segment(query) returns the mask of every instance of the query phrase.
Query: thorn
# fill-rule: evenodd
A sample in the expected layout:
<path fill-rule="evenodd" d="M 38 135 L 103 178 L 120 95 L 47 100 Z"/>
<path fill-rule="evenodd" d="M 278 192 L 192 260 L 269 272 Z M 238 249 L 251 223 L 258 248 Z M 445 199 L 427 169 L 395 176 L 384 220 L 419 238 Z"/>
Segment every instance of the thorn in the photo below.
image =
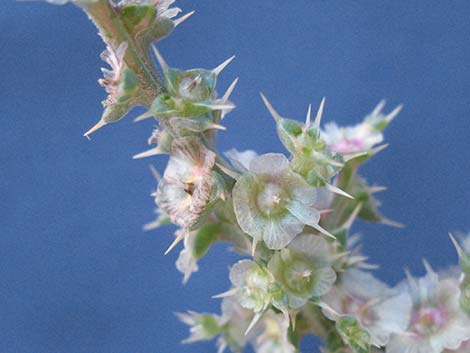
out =
<path fill-rule="evenodd" d="M 153 175 L 157 182 L 160 182 L 162 178 L 160 174 L 157 170 L 153 165 L 149 165 L 149 167 L 151 171 L 152 175 Z"/>
<path fill-rule="evenodd" d="M 82 136 L 84 136 L 88 139 L 91 140 L 89 136 L 91 134 L 95 132 L 104 126 L 107 125 L 107 122 L 101 120 L 97 123 Z"/>
<path fill-rule="evenodd" d="M 393 119 L 399 114 L 403 107 L 403 106 L 401 103 L 400 105 L 396 107 L 393 111 L 386 116 L 385 117 L 384 119 L 386 120 L 387 124 L 390 124 Z"/>
<path fill-rule="evenodd" d="M 239 80 L 239 78 L 236 78 L 229 87 L 226 92 L 223 96 L 222 100 L 223 102 L 227 102 L 230 97 L 230 96 L 233 92 Z"/>
<path fill-rule="evenodd" d="M 353 223 L 360 211 L 362 207 L 362 203 L 359 203 L 355 208 L 351 215 L 348 219 L 343 225 L 342 227 L 348 229 L 350 229 Z"/>
<path fill-rule="evenodd" d="M 378 115 L 384 107 L 386 103 L 386 102 L 383 98 L 377 105 L 372 112 L 371 115 Z"/>
<path fill-rule="evenodd" d="M 193 105 L 201 107 L 204 107 L 213 110 L 219 110 L 224 111 L 231 110 L 235 108 L 234 104 L 217 104 L 197 103 L 193 103 Z"/>
<path fill-rule="evenodd" d="M 356 158 L 357 158 L 368 155 L 368 152 L 359 152 L 357 153 L 351 154 L 344 157 L 344 161 L 347 162 Z"/>
<path fill-rule="evenodd" d="M 328 164 L 333 165 L 331 166 L 335 166 L 339 168 L 343 168 L 344 166 L 344 164 L 331 159 L 329 161 L 328 159 Z"/>
<path fill-rule="evenodd" d="M 168 65 L 159 51 L 154 44 L 153 46 L 152 44 L 152 49 L 156 57 L 159 64 L 163 71 L 167 71 L 169 68 L 169 66 Z"/>
<path fill-rule="evenodd" d="M 180 242 L 184 239 L 185 233 L 180 231 L 176 238 L 165 252 L 164 255 L 166 255 L 177 246 L 179 242 Z"/>
<path fill-rule="evenodd" d="M 369 188 L 369 190 L 370 194 L 374 194 L 377 193 L 382 192 L 388 189 L 387 187 L 383 186 L 373 186 Z"/>
<path fill-rule="evenodd" d="M 399 222 L 395 221 L 385 218 L 383 219 L 382 219 L 380 223 L 383 223 L 381 224 L 397 228 L 404 228 L 405 226 L 405 225 Z"/>
<path fill-rule="evenodd" d="M 319 225 L 318 224 L 312 227 L 321 233 L 331 238 L 336 240 L 336 237 L 323 228 Z"/>
<path fill-rule="evenodd" d="M 255 255 L 257 243 L 258 241 L 254 238 L 253 237 L 252 246 L 252 250 L 251 248 L 252 256 L 253 258 Z"/>
<path fill-rule="evenodd" d="M 219 124 L 214 124 L 216 123 L 212 124 L 208 127 L 210 127 L 210 129 L 213 129 L 225 131 L 228 129 L 226 127 Z"/>
<path fill-rule="evenodd" d="M 137 154 L 132 157 L 134 159 L 139 159 L 148 157 L 157 155 L 164 154 L 156 147 L 151 149 Z"/>
<path fill-rule="evenodd" d="M 311 118 L 312 108 L 311 104 L 309 104 L 308 108 L 305 122 L 304 131 L 307 130 L 310 126 L 311 122 Z"/>
<path fill-rule="evenodd" d="M 323 113 L 325 101 L 327 99 L 324 97 L 321 102 L 318 110 L 317 113 L 316 118 L 315 116 L 314 127 L 318 130 L 319 130 Z"/>
<path fill-rule="evenodd" d="M 457 252 L 459 257 L 462 257 L 465 253 L 462 247 L 461 246 L 452 234 L 452 233 L 449 232 L 448 234 Z"/>
<path fill-rule="evenodd" d="M 335 210 L 333 209 L 326 209 L 318 211 L 320 212 L 320 215 L 325 215 L 333 212 Z"/>
<path fill-rule="evenodd" d="M 293 311 L 289 313 L 289 315 L 292 327 L 292 331 L 295 331 L 296 329 L 297 313 L 297 311 Z"/>
<path fill-rule="evenodd" d="M 424 258 L 423 257 L 422 261 L 425 268 L 428 274 L 429 273 L 435 273 L 435 272 L 428 261 Z"/>
<path fill-rule="evenodd" d="M 217 295 L 212 296 L 213 299 L 217 299 L 224 298 L 236 295 L 237 293 L 237 289 L 235 288 L 233 288 L 225 292 L 221 293 Z"/>
<path fill-rule="evenodd" d="M 370 155 L 374 155 L 382 151 L 388 147 L 390 145 L 388 144 L 385 144 L 381 145 L 370 150 L 369 153 Z"/>
<path fill-rule="evenodd" d="M 408 281 L 410 285 L 411 286 L 412 286 L 414 290 L 418 291 L 419 290 L 419 286 L 415 279 L 411 274 L 408 269 L 405 269 L 405 274 Z"/>
<path fill-rule="evenodd" d="M 135 122 L 139 122 L 147 119 L 154 116 L 149 110 L 148 112 L 146 112 L 136 117 L 133 121 Z"/>
<path fill-rule="evenodd" d="M 159 220 L 155 220 L 155 221 L 150 222 L 144 225 L 143 227 L 143 231 L 150 231 L 159 228 L 161 226 L 161 222 Z"/>
<path fill-rule="evenodd" d="M 175 28 L 184 22 L 196 12 L 194 11 L 192 11 L 188 13 L 187 14 L 180 17 L 174 20 L 173 21 Z"/>
<path fill-rule="evenodd" d="M 260 93 L 262 99 L 266 107 L 276 122 L 277 122 L 284 118 L 282 118 L 273 107 L 266 97 L 265 97 L 263 93 Z"/>
<path fill-rule="evenodd" d="M 246 331 L 245 332 L 245 336 L 247 335 L 256 324 L 258 322 L 262 315 L 261 313 L 256 313 L 248 327 Z"/>
<path fill-rule="evenodd" d="M 367 270 L 376 270 L 380 268 L 380 265 L 375 264 L 371 264 L 363 262 L 359 264 L 358 263 L 357 267 Z"/>
<path fill-rule="evenodd" d="M 332 192 L 351 199 L 353 199 L 355 198 L 341 189 L 333 185 L 327 183 L 326 185 L 326 189 Z"/>
<path fill-rule="evenodd" d="M 235 58 L 235 56 L 232 56 L 224 62 L 214 69 L 211 71 L 217 76 L 232 62 Z"/>

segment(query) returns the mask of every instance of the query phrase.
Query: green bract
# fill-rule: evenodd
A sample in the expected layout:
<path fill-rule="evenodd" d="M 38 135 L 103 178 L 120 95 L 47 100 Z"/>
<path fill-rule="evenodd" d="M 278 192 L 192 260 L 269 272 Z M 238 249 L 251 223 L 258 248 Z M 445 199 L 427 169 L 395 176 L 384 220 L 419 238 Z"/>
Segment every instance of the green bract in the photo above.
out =
<path fill-rule="evenodd" d="M 248 172 L 239 177 L 233 189 L 233 200 L 235 213 L 239 224 L 243 231 L 253 237 L 253 244 L 259 241 L 264 241 L 269 249 L 282 249 L 296 236 L 301 233 L 305 225 L 317 227 L 321 215 L 314 205 L 317 200 L 317 190 L 309 186 L 302 177 L 291 170 L 288 159 L 283 155 L 271 153 L 257 157 L 251 161 Z"/>
<path fill-rule="evenodd" d="M 341 170 L 341 166 L 343 162 L 343 158 L 338 154 L 331 152 L 323 141 L 319 137 L 319 130 L 313 126 L 308 126 L 297 121 L 283 118 L 277 121 L 277 126 L 278 134 L 283 144 L 292 154 L 292 167 L 294 171 L 304 176 L 308 183 L 314 186 L 323 186 Z"/>
<path fill-rule="evenodd" d="M 289 246 L 274 254 L 268 264 L 268 268 L 283 290 L 288 294 L 290 308 L 300 307 L 306 303 L 308 299 L 319 297 L 325 294 L 329 291 L 336 280 L 336 272 L 330 267 L 329 251 L 330 251 L 328 243 L 321 237 L 310 234 L 302 234 L 293 240 Z"/>
<path fill-rule="evenodd" d="M 336 328 L 339 334 L 343 340 L 351 349 L 353 353 L 368 353 L 371 351 L 370 346 L 370 337 L 368 333 L 361 327 L 357 320 L 351 317 L 343 317 L 336 323 Z"/>

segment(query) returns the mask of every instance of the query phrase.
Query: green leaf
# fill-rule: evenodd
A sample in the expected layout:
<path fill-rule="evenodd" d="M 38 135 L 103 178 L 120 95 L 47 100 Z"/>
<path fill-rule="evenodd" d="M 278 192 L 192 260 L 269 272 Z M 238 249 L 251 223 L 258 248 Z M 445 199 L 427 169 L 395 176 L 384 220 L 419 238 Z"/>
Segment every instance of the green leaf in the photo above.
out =
<path fill-rule="evenodd" d="M 196 236 L 194 240 L 193 252 L 193 256 L 197 259 L 202 258 L 207 252 L 212 244 L 217 240 L 222 228 L 221 223 L 210 223 L 205 225 L 200 229 L 197 232 Z"/>

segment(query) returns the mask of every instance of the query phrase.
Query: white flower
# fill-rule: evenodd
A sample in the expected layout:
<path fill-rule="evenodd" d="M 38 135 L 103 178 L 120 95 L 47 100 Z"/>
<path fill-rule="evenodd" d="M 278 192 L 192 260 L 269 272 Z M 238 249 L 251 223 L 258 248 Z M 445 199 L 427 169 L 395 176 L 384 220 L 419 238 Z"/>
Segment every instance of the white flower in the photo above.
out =
<path fill-rule="evenodd" d="M 311 297 L 320 297 L 329 292 L 336 280 L 336 273 L 331 267 L 331 257 L 329 244 L 326 240 L 318 236 L 311 234 L 301 234 L 292 241 L 287 248 L 281 250 L 275 253 L 268 263 L 268 268 L 282 289 L 287 295 L 287 301 L 289 308 L 296 309 L 302 307 Z"/>
<path fill-rule="evenodd" d="M 171 148 L 171 156 L 164 174 L 163 178 L 159 184 L 155 197 L 156 204 L 169 216 L 173 223 L 187 229 L 196 222 L 211 199 L 214 183 L 212 172 L 216 157 L 215 153 L 209 150 L 195 137 L 184 137 L 173 141 Z"/>
<path fill-rule="evenodd" d="M 459 305 L 460 291 L 458 280 L 450 278 L 441 279 L 429 268 L 427 275 L 416 281 L 410 277 L 408 282 L 401 287 L 408 292 L 413 302 L 410 324 L 406 332 L 392 335 L 389 343 L 386 348 L 386 353 L 441 353 L 444 349 L 455 350 L 459 348 L 463 342 L 470 339 L 470 319 L 464 314 Z"/>
<path fill-rule="evenodd" d="M 321 131 L 321 137 L 332 151 L 336 152 L 343 155 L 348 155 L 357 153 L 370 151 L 372 147 L 382 142 L 383 138 L 382 131 L 400 111 L 403 106 L 399 106 L 386 116 L 381 111 L 385 103 L 382 101 L 374 110 L 362 123 L 349 127 L 340 127 L 335 123 L 329 123 L 325 125 L 325 129 Z"/>
<path fill-rule="evenodd" d="M 393 291 L 384 283 L 375 278 L 369 273 L 354 269 L 348 269 L 341 277 L 341 282 L 322 298 L 322 305 L 324 314 L 332 320 L 336 321 L 342 317 L 347 316 L 351 316 L 356 319 L 363 329 L 369 333 L 371 340 L 371 344 L 377 346 L 382 346 L 386 345 L 392 333 L 399 333 L 405 331 L 408 325 L 411 306 L 411 300 L 407 293 L 398 293 Z"/>
<path fill-rule="evenodd" d="M 106 50 L 102 52 L 101 59 L 111 66 L 111 70 L 104 68 L 101 69 L 105 78 L 98 81 L 105 89 L 108 94 L 107 100 L 103 101 L 103 105 L 108 107 L 116 103 L 119 96 L 119 85 L 121 80 L 121 76 L 126 66 L 124 61 L 124 57 L 128 46 L 128 42 L 123 42 L 116 48 L 113 44 L 108 44 Z"/>
<path fill-rule="evenodd" d="M 303 231 L 305 224 L 329 235 L 318 223 L 320 219 L 320 213 L 316 205 L 318 190 L 308 185 L 302 177 L 291 170 L 288 159 L 282 154 L 269 153 L 252 159 L 249 166 L 249 171 L 238 178 L 232 191 L 234 208 L 238 222 L 242 230 L 253 238 L 253 254 L 257 241 L 264 241 L 269 249 L 282 249 L 293 239 Z"/>

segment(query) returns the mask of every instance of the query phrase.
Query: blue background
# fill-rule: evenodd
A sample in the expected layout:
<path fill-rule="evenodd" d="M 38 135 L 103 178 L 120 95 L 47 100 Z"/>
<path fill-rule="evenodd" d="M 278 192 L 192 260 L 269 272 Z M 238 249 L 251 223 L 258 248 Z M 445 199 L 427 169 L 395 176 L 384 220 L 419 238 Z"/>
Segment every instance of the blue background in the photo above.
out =
<path fill-rule="evenodd" d="M 133 161 L 130 156 L 147 148 L 146 141 L 153 123 L 134 124 L 130 117 L 95 134 L 91 142 L 81 136 L 99 118 L 104 91 L 96 83 L 103 65 L 98 56 L 104 47 L 91 23 L 73 6 L 56 7 L 41 3 L 18 3 L 3 0 L 0 15 L 0 193 L 0 351 L 28 353 L 114 352 L 199 353 L 214 352 L 213 343 L 184 346 L 179 343 L 188 332 L 172 313 L 185 310 L 218 311 L 219 302 L 209 297 L 228 288 L 227 267 L 237 259 L 220 244 L 201 262 L 201 268 L 184 287 L 174 265 L 178 250 L 165 257 L 162 252 L 173 239 L 170 228 L 143 234 L 141 225 L 152 219 L 154 206 L 149 194 L 156 185 L 147 167 L 151 160 Z M 187 11 L 195 9 L 198 13 L 159 46 L 170 64 L 179 68 L 213 67 L 234 53 L 238 58 L 221 77 L 219 91 L 223 91 L 237 75 L 242 79 L 232 98 L 239 108 L 225 119 L 228 132 L 220 134 L 220 148 L 254 148 L 259 152 L 282 151 L 272 121 L 257 95 L 262 89 L 283 115 L 303 119 L 308 102 L 317 105 L 323 95 L 327 97 L 325 119 L 349 125 L 359 121 L 382 98 L 387 98 L 389 109 L 402 102 L 406 109 L 385 133 L 391 146 L 362 170 L 371 182 L 391 187 L 380 196 L 385 214 L 408 225 L 403 229 L 358 224 L 355 228 L 364 234 L 364 249 L 374 262 L 383 265 L 377 274 L 391 284 L 401 280 L 405 266 L 418 275 L 423 273 L 421 259 L 425 257 L 438 268 L 457 262 L 446 232 L 470 229 L 470 166 L 470 5 L 468 1 L 323 1 L 184 0 L 178 4 Z M 304 345 L 307 353 L 317 352 L 311 340 Z M 161 169 L 166 162 L 162 156 L 152 161 Z"/>

